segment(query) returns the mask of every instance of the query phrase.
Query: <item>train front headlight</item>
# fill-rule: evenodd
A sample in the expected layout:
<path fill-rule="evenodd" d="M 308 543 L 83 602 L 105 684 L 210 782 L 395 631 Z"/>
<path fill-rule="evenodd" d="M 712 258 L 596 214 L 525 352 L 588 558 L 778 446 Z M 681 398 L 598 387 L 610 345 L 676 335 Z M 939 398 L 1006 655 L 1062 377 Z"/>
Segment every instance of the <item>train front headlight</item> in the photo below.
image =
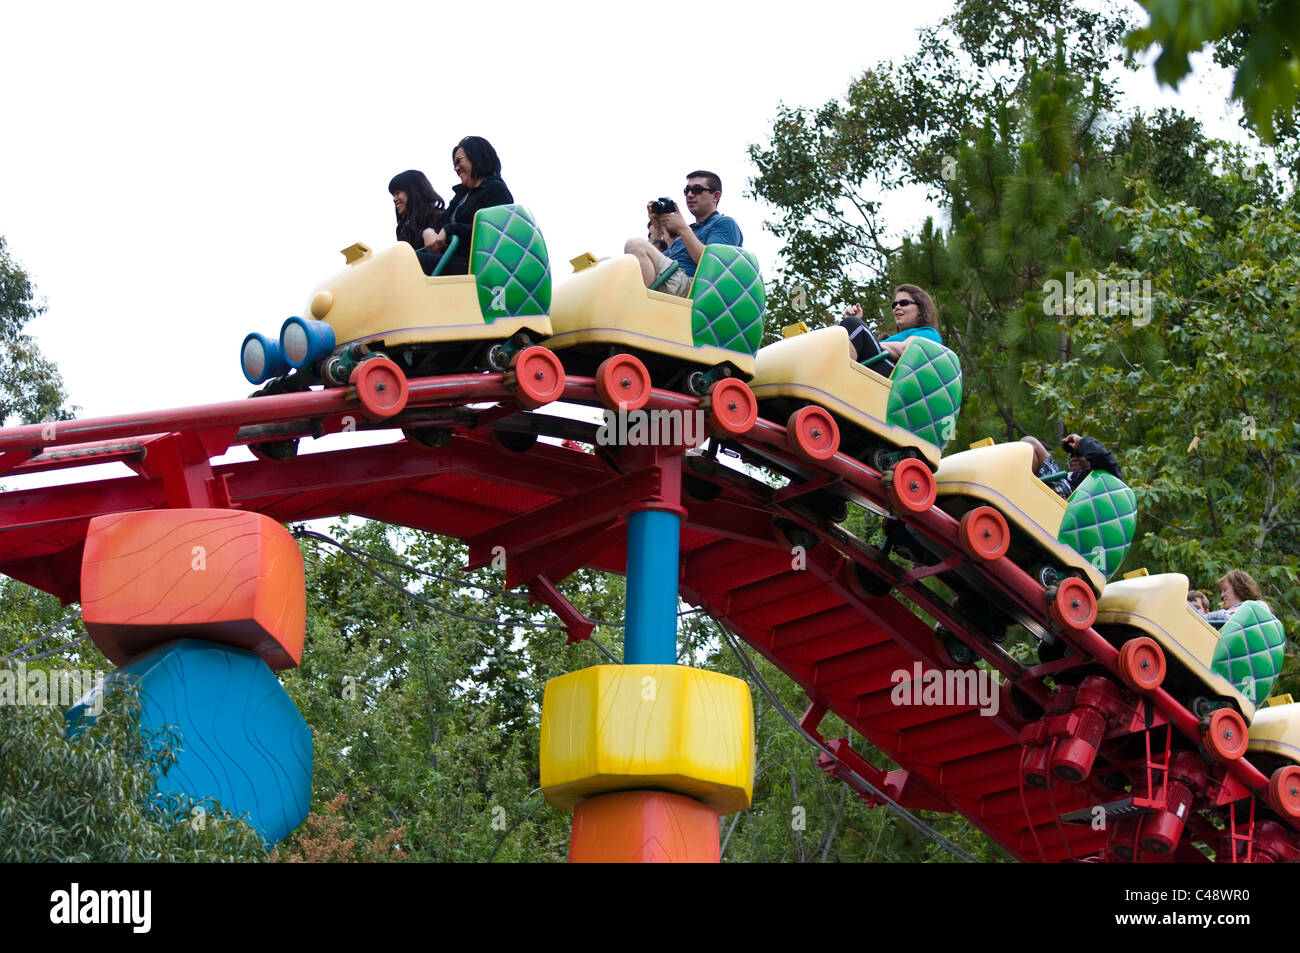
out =
<path fill-rule="evenodd" d="M 333 328 L 328 323 L 294 316 L 287 319 L 283 324 L 280 335 L 280 348 L 288 365 L 294 368 L 304 368 L 330 355 L 336 346 Z"/>
<path fill-rule="evenodd" d="M 241 363 L 243 372 L 247 380 L 253 384 L 259 384 L 287 373 L 289 368 L 285 361 L 278 341 L 255 332 L 246 336 L 241 348 Z"/>

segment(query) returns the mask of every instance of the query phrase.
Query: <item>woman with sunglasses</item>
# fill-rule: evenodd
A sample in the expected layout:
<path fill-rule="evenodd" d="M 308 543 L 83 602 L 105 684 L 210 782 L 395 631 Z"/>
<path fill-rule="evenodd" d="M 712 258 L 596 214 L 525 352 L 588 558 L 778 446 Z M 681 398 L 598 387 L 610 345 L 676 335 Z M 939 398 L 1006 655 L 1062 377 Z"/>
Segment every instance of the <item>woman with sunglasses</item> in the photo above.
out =
<path fill-rule="evenodd" d="M 890 355 L 872 364 L 872 369 L 887 377 L 892 373 L 896 362 L 902 355 L 911 337 L 922 336 L 942 345 L 942 339 L 937 327 L 937 310 L 931 298 L 923 289 L 911 284 L 897 286 L 891 308 L 898 332 L 882 340 L 878 340 L 862 319 L 863 310 L 861 304 L 852 304 L 845 312 L 841 324 L 849 333 L 851 352 L 855 361 L 864 362 L 883 352 Z"/>
<path fill-rule="evenodd" d="M 423 233 L 424 248 L 417 253 L 426 274 L 430 274 L 446 252 L 452 237 L 458 238 L 458 245 L 441 271 L 443 275 L 468 274 L 471 236 L 475 215 L 480 209 L 514 203 L 513 197 L 500 175 L 501 163 L 492 145 L 483 137 L 469 136 L 462 139 L 452 151 L 453 168 L 461 182 L 454 187 L 454 195 L 438 229 L 426 228 Z"/>

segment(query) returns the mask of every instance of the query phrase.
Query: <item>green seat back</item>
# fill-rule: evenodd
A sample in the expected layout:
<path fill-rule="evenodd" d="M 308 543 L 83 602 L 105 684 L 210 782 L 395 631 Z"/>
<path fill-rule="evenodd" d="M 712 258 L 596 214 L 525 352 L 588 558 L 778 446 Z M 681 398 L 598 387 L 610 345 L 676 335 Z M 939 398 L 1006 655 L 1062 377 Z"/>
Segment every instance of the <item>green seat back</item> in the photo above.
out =
<path fill-rule="evenodd" d="M 891 375 L 891 388 L 887 403 L 886 423 L 903 428 L 942 449 L 955 434 L 957 417 L 962 398 L 962 372 L 959 359 L 951 350 L 925 337 L 912 337 Z"/>
<path fill-rule="evenodd" d="M 476 213 L 470 248 L 470 273 L 476 277 L 480 308 L 485 322 L 490 323 L 496 319 L 548 315 L 551 301 L 551 275 L 545 242 L 530 211 L 521 205 L 510 204 L 482 209 Z"/>
<path fill-rule="evenodd" d="M 1229 681 L 1247 698 L 1258 705 L 1266 698 L 1282 668 L 1285 644 L 1285 629 L 1263 601 L 1251 600 L 1241 604 L 1221 628 L 1212 663 L 1212 670 Z"/>
<path fill-rule="evenodd" d="M 1093 470 L 1070 495 L 1057 538 L 1086 558 L 1108 579 L 1118 569 L 1126 555 L 1136 530 L 1137 511 L 1135 494 L 1120 479 L 1105 471 Z"/>
<path fill-rule="evenodd" d="M 691 291 L 693 343 L 697 346 L 715 346 L 755 355 L 762 337 L 765 308 L 765 291 L 757 259 L 752 253 L 735 246 L 711 243 L 705 249 L 698 264 Z"/>

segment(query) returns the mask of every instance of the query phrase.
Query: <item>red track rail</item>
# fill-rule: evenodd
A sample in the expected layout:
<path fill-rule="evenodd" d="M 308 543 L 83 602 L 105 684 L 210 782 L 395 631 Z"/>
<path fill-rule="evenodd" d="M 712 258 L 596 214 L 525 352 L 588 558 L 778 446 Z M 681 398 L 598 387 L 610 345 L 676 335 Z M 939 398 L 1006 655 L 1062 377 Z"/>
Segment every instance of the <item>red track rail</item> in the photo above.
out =
<path fill-rule="evenodd" d="M 8 475 L 118 461 L 135 475 L 0 493 L 0 571 L 72 601 L 78 600 L 81 551 L 89 519 L 103 513 L 178 506 L 213 506 L 257 510 L 286 523 L 349 513 L 468 540 L 472 565 L 496 544 L 508 548 L 508 585 L 526 584 L 583 636 L 582 623 L 552 585 L 582 566 L 624 572 L 626 528 L 620 514 L 629 502 L 658 496 L 677 468 L 636 450 L 596 455 L 539 443 L 529 453 L 526 467 L 488 438 L 483 427 L 516 409 L 501 374 L 475 374 L 411 381 L 407 409 L 382 427 L 455 426 L 450 442 L 435 451 L 415 441 L 323 451 L 279 461 L 211 464 L 232 446 L 282 437 L 366 429 L 352 389 L 316 391 L 165 411 L 0 430 L 0 472 Z M 1048 700 L 1041 678 L 1062 664 L 1027 668 L 967 629 L 923 579 L 939 570 L 963 565 L 955 520 L 936 508 L 906 519 L 914 532 L 950 557 L 939 567 L 905 570 L 803 504 L 808 492 L 829 486 L 883 513 L 890 506 L 880 473 L 842 454 L 814 467 L 786 452 L 784 427 L 762 420 L 740 441 L 808 479 L 778 490 L 700 458 L 691 461 L 694 486 L 711 485 L 710 493 L 683 493 L 682 596 L 705 609 L 798 683 L 812 702 L 804 726 L 814 733 L 826 710 L 838 715 L 902 767 L 888 772 L 874 768 L 840 741 L 826 741 L 837 757 L 821 756 L 824 768 L 854 784 L 861 778 L 906 807 L 960 812 L 1020 860 L 1067 860 L 1104 854 L 1108 835 L 1059 818 L 1100 802 L 1096 787 L 1057 781 L 1046 791 L 1022 786 L 1021 721 L 1007 707 L 991 718 L 973 708 L 891 704 L 894 672 L 948 667 L 936 654 L 931 626 L 917 612 L 943 623 L 1036 702 Z M 1032 627 L 1049 625 L 1042 586 L 1005 557 L 979 567 L 989 595 Z M 1268 778 L 1244 759 L 1213 771 L 1221 802 L 1263 795 Z M 1162 689 L 1148 696 L 1147 724 L 1199 740 L 1197 717 Z M 1092 630 L 1067 638 L 1081 656 L 1113 673 L 1118 652 Z M 796 568 L 775 517 L 812 535 L 805 565 Z M 647 409 L 695 410 L 697 399 L 656 389 Z M 597 403 L 592 379 L 569 378 L 565 400 Z M 890 584 L 887 595 L 868 596 L 855 578 L 859 570 Z M 1197 817 L 1187 836 L 1214 837 L 1210 824 Z M 1114 764 L 1125 760 L 1114 739 L 1101 753 Z M 552 418 L 532 417 L 540 427 L 561 426 Z M 497 401 L 498 410 L 470 407 Z"/>

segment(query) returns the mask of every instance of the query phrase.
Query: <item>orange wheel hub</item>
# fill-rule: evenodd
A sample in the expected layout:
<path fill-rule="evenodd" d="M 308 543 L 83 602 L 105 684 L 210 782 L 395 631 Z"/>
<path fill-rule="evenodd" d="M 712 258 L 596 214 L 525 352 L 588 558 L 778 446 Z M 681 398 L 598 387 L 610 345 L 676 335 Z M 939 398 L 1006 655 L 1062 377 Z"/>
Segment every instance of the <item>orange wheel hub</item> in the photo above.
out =
<path fill-rule="evenodd" d="M 709 429 L 721 437 L 738 437 L 748 432 L 755 424 L 758 416 L 757 401 L 747 384 L 734 378 L 727 378 L 714 382 L 700 406 L 708 411 Z"/>
<path fill-rule="evenodd" d="M 910 458 L 901 461 L 886 474 L 886 484 L 891 503 L 896 512 L 924 513 L 934 504 L 937 494 L 937 489 L 933 474 L 924 462 Z"/>
<path fill-rule="evenodd" d="M 405 407 L 408 397 L 408 385 L 404 373 L 394 362 L 384 355 L 377 355 L 366 359 L 356 366 L 351 374 L 349 383 L 356 388 L 357 396 L 366 414 L 372 418 L 382 419 L 394 416 Z"/>
<path fill-rule="evenodd" d="M 1225 763 L 1239 759 L 1247 751 L 1248 739 L 1247 725 L 1241 715 L 1231 708 L 1221 708 L 1211 713 L 1203 737 L 1203 741 L 1207 752 L 1214 760 Z"/>
<path fill-rule="evenodd" d="M 1139 637 L 1126 642 L 1121 648 L 1118 661 L 1118 674 L 1127 686 L 1138 691 L 1151 691 L 1161 686 L 1167 670 L 1165 655 L 1157 642 L 1147 637 Z"/>
<path fill-rule="evenodd" d="M 787 438 L 791 448 L 797 455 L 811 462 L 824 461 L 834 456 L 838 449 L 840 437 L 838 427 L 832 415 L 821 407 L 809 405 L 795 411 L 787 421 Z"/>
<path fill-rule="evenodd" d="M 1272 774 L 1268 789 L 1268 802 L 1278 813 L 1293 820 L 1300 820 L 1300 766 L 1288 765 L 1279 768 Z"/>
<path fill-rule="evenodd" d="M 651 376 L 644 364 L 634 355 L 620 354 L 610 357 L 601 363 L 596 374 L 597 391 L 603 404 L 610 409 L 627 411 L 640 409 L 649 401 L 652 389 Z"/>
<path fill-rule="evenodd" d="M 1010 532 L 1006 520 L 998 510 L 988 506 L 980 506 L 966 513 L 961 519 L 958 530 L 960 543 L 965 552 L 974 559 L 982 561 L 992 561 L 1000 558 L 1007 553 L 1010 542 Z"/>
<path fill-rule="evenodd" d="M 1091 627 L 1096 617 L 1096 597 L 1091 587 L 1084 581 L 1075 577 L 1069 577 L 1064 579 L 1055 587 L 1056 591 L 1050 605 L 1050 614 L 1053 620 L 1060 628 L 1075 631 L 1085 631 Z"/>
<path fill-rule="evenodd" d="M 511 358 L 511 369 L 505 377 L 507 385 L 512 388 L 521 407 L 531 410 L 545 405 L 562 397 L 566 382 L 565 372 L 555 353 L 543 347 L 535 345 L 518 352 Z"/>

